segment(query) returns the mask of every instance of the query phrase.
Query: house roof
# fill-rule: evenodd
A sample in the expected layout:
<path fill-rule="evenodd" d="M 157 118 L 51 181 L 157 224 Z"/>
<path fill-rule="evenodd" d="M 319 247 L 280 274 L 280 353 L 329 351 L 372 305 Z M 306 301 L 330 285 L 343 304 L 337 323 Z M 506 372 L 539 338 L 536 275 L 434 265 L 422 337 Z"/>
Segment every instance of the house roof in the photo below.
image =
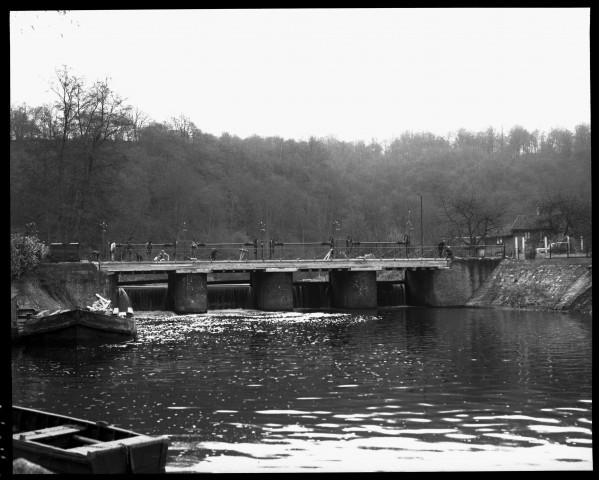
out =
<path fill-rule="evenodd" d="M 503 225 L 490 229 L 488 234 L 487 237 L 500 237 L 511 236 L 512 225 L 511 223 L 508 225 Z"/>
<path fill-rule="evenodd" d="M 517 215 L 515 220 L 511 228 L 512 230 L 525 231 L 544 230 L 549 228 L 549 224 L 546 218 L 542 216 L 535 214 L 527 214 L 523 215 Z"/>

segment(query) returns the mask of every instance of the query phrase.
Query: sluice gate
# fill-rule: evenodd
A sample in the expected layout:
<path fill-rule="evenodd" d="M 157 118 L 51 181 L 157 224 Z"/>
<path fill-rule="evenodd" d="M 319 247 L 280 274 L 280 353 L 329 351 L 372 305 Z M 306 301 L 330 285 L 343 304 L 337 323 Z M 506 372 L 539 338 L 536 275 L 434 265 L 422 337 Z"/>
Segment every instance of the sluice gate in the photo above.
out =
<path fill-rule="evenodd" d="M 207 290 L 208 310 L 237 309 L 255 309 L 252 286 L 248 283 L 226 283 L 208 284 Z M 132 285 L 123 287 L 130 299 L 135 311 L 161 311 L 170 310 L 168 299 L 168 288 L 166 283 L 155 285 Z M 304 309 L 312 309 L 331 308 L 330 287 L 329 282 L 300 282 L 293 282 L 293 308 Z M 400 306 L 405 305 L 405 288 L 403 282 L 377 282 L 377 303 L 379 307 Z"/>

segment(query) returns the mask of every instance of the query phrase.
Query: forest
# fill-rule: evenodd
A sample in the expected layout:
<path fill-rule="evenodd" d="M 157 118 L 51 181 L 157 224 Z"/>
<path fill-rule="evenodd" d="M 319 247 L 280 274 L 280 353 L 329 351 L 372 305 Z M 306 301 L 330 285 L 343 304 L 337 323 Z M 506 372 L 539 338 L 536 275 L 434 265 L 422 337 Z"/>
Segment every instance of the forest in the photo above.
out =
<path fill-rule="evenodd" d="M 199 242 L 244 242 L 263 237 L 285 242 L 324 241 L 331 236 L 366 241 L 399 241 L 408 233 L 415 243 L 434 244 L 443 236 L 468 243 L 484 241 L 484 237 L 509 228 L 516 215 L 540 212 L 558 216 L 555 235 L 583 235 L 591 243 L 591 124 L 581 123 L 572 131 L 557 127 L 547 132 L 531 131 L 517 125 L 504 132 L 490 128 L 476 133 L 461 128 L 442 137 L 428 132 L 408 132 L 383 142 L 358 140 L 350 142 L 329 138 L 290 139 L 254 136 L 243 138 L 227 133 L 217 136 L 203 131 L 183 114 L 158 122 L 129 104 L 103 80 L 87 85 L 64 66 L 50 83 L 55 103 L 40 106 L 10 105 L 10 200 L 11 232 L 22 232 L 33 221 L 45 242 L 79 242 L 84 248 L 97 249 L 111 238 L 120 243 L 132 237 L 134 243 L 192 240 Z"/>

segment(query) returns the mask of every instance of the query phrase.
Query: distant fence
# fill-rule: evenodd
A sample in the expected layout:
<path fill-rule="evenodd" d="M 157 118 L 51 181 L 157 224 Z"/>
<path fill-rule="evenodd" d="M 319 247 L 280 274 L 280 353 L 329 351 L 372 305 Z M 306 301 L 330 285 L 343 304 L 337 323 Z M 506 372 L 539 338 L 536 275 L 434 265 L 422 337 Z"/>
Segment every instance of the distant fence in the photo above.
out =
<path fill-rule="evenodd" d="M 407 245 L 402 242 L 374 241 L 349 243 L 343 240 L 332 244 L 328 242 L 282 242 L 260 241 L 256 244 L 250 242 L 240 243 L 198 243 L 192 249 L 192 242 L 162 243 L 154 243 L 150 255 L 146 250 L 146 244 L 133 244 L 117 243 L 113 261 L 122 262 L 154 262 L 162 250 L 168 255 L 168 261 L 210 261 L 291 260 L 301 259 L 308 260 L 373 257 L 380 259 L 407 258 L 486 258 L 513 258 L 517 259 L 552 258 L 571 256 L 591 256 L 592 252 L 588 245 L 585 252 L 566 249 L 567 242 L 554 242 L 548 245 L 547 253 L 541 248 L 525 252 L 515 252 L 513 246 L 502 244 L 480 245 L 464 245 L 445 247 L 440 250 L 438 245 L 431 246 Z M 47 260 L 55 262 L 68 262 L 82 259 L 94 261 L 111 261 L 108 246 L 103 252 L 95 251 L 82 255 L 78 243 L 51 243 Z"/>
<path fill-rule="evenodd" d="M 154 243 L 150 256 L 147 254 L 145 244 L 131 244 L 131 250 L 127 249 L 127 244 L 118 244 L 114 261 L 125 262 L 140 262 L 157 261 L 158 254 L 163 250 L 168 256 L 168 261 L 227 261 L 294 260 L 298 259 L 311 260 L 350 258 L 363 258 L 369 256 L 380 259 L 407 258 L 446 258 L 448 254 L 446 248 L 440 253 L 438 246 L 409 246 L 401 242 L 337 242 L 333 245 L 327 242 L 276 242 L 264 241 L 257 244 L 249 243 L 199 243 L 195 248 L 191 248 L 191 242 L 178 242 L 176 246 L 171 243 Z M 454 257 L 504 257 L 504 250 L 501 246 L 491 245 L 478 245 L 474 247 L 452 247 L 451 252 Z"/>
<path fill-rule="evenodd" d="M 551 258 L 587 257 L 592 256 L 592 251 L 589 247 L 589 244 L 583 246 L 582 250 L 576 247 L 575 242 L 562 241 L 560 242 L 551 242 L 547 244 L 547 248 L 543 247 L 537 248 L 531 251 L 527 252 L 527 258 Z"/>

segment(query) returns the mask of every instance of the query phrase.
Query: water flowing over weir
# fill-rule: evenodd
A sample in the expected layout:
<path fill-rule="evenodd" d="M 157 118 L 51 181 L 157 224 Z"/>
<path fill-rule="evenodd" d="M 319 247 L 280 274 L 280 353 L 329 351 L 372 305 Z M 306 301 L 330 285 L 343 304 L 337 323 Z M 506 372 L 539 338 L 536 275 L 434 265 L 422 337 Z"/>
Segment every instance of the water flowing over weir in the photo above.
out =
<path fill-rule="evenodd" d="M 220 284 L 208 286 L 208 310 L 247 308 L 253 308 L 252 291 L 251 285 L 243 283 L 237 284 Z M 133 309 L 139 311 L 155 311 L 167 310 L 167 284 L 157 284 L 159 285 L 133 286 L 124 287 L 132 303 Z M 328 282 L 295 282 L 293 287 L 294 295 L 294 308 L 330 308 L 330 287 Z M 377 282 L 378 305 L 382 307 L 405 305 L 405 291 L 403 283 L 393 282 Z"/>
<path fill-rule="evenodd" d="M 245 308 L 253 308 L 251 285 L 245 284 L 228 284 L 226 285 L 210 285 L 208 288 L 208 308 L 212 310 Z M 166 285 L 140 286 L 130 286 L 125 288 L 131 300 L 134 310 L 141 311 L 157 311 L 168 310 L 167 303 L 167 286 Z"/>
<path fill-rule="evenodd" d="M 166 310 L 167 296 L 167 286 L 166 285 L 138 286 L 130 286 L 124 287 L 131 301 L 134 311 L 157 311 Z"/>

